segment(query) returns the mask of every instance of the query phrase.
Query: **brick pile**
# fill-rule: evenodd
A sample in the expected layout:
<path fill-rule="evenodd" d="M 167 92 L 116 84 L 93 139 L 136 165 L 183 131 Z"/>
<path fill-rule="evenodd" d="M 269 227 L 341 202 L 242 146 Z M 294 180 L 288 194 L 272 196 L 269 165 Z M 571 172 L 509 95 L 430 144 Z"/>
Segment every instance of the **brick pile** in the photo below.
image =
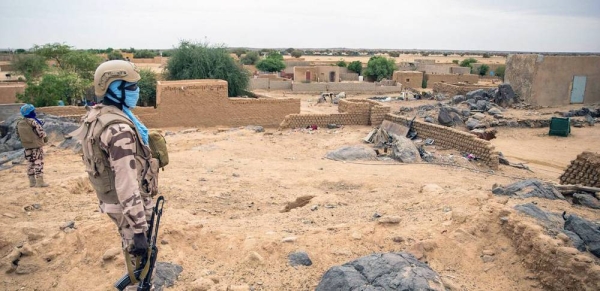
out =
<path fill-rule="evenodd" d="M 579 154 L 576 159 L 572 161 L 560 178 L 560 184 L 567 184 L 580 185 L 592 187 L 600 187 L 600 154 L 589 152 L 584 152 Z"/>
<path fill-rule="evenodd" d="M 472 134 L 451 128 L 419 121 L 415 120 L 413 125 L 420 138 L 430 138 L 434 140 L 436 145 L 443 148 L 450 148 L 473 154 L 481 160 L 486 165 L 493 169 L 498 169 L 499 163 L 499 155 L 494 146 L 490 142 L 478 138 Z M 386 120 L 404 125 L 408 124 L 411 119 L 392 114 L 387 114 L 384 119 Z"/>

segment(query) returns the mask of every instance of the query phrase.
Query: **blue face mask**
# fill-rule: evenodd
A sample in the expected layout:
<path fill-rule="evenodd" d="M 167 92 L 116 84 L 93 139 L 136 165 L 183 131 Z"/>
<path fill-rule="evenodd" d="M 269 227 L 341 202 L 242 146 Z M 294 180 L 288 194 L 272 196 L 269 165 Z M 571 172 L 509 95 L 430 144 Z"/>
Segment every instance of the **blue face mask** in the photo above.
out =
<path fill-rule="evenodd" d="M 136 118 L 134 114 L 129 110 L 136 107 L 139 96 L 139 92 L 140 90 L 136 83 L 132 83 L 126 82 L 124 87 L 125 97 L 123 111 L 135 125 L 142 138 L 143 143 L 148 146 L 148 130 L 144 124 Z M 121 91 L 119 87 L 123 81 L 115 81 L 109 85 L 109 90 L 112 90 L 119 99 L 121 99 Z M 110 99 L 117 103 L 121 103 L 121 101 L 114 98 L 109 94 L 104 97 Z"/>

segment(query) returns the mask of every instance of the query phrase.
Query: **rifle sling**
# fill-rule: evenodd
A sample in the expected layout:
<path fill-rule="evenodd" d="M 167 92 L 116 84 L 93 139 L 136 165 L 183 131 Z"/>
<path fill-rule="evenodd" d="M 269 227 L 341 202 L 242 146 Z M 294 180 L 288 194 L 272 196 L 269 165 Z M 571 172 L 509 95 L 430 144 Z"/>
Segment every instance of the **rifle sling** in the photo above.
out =
<path fill-rule="evenodd" d="M 152 247 L 149 247 L 147 252 L 148 258 L 146 261 L 146 263 L 140 275 L 140 281 L 144 281 L 149 271 L 150 266 L 152 262 L 151 263 L 152 253 Z"/>
<path fill-rule="evenodd" d="M 137 284 L 138 282 L 134 274 L 134 267 L 132 262 L 131 257 L 127 249 L 124 249 L 124 253 L 127 270 L 132 284 Z M 139 263 L 138 259 L 137 261 L 136 259 L 136 268 Z"/>

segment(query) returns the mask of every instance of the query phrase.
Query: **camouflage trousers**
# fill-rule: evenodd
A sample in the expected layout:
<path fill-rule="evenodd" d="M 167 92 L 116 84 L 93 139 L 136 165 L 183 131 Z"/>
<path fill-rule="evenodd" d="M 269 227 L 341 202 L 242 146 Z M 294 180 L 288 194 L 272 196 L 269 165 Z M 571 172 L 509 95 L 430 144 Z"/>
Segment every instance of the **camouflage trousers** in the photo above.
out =
<path fill-rule="evenodd" d="M 43 148 L 39 147 L 41 148 L 25 149 L 24 153 L 27 164 L 27 176 L 39 176 L 43 174 L 44 160 L 44 153 Z"/>
<path fill-rule="evenodd" d="M 122 209 L 120 205 L 114 205 L 100 203 L 101 212 L 106 213 L 113 222 L 117 225 L 118 231 L 121 237 L 122 247 L 123 251 L 128 251 L 133 244 L 133 238 L 134 234 L 133 229 L 129 224 L 122 213 Z M 149 222 L 151 218 L 153 206 L 152 198 L 148 197 L 144 197 L 143 200 L 144 207 L 146 219 Z M 135 263 L 137 257 L 135 255 L 131 255 L 132 263 Z M 127 271 L 126 265 L 124 270 Z M 130 290 L 136 290 L 135 288 Z"/>

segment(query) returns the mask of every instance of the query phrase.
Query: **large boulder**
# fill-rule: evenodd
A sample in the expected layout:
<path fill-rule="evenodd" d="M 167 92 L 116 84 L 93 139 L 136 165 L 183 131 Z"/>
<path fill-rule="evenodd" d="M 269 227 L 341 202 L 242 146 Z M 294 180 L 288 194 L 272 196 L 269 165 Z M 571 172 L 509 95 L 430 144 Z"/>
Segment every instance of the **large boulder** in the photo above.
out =
<path fill-rule="evenodd" d="M 452 103 L 454 104 L 458 104 L 463 102 L 467 100 L 466 99 L 464 95 L 457 95 L 452 98 Z"/>
<path fill-rule="evenodd" d="M 463 114 L 458 109 L 450 107 L 445 106 L 440 109 L 440 110 L 438 114 L 438 123 L 445 126 L 452 126 L 460 124 L 464 123 L 463 122 L 461 117 L 460 114 Z"/>
<path fill-rule="evenodd" d="M 477 90 L 471 91 L 466 94 L 466 99 L 469 100 L 479 100 L 484 99 L 485 90 L 481 89 L 479 89 Z"/>
<path fill-rule="evenodd" d="M 155 268 L 154 277 L 152 278 L 152 282 L 155 288 L 155 291 L 161 291 L 168 287 L 172 287 L 177 279 L 179 275 L 183 270 L 183 267 L 179 265 L 165 262 L 157 262 Z"/>
<path fill-rule="evenodd" d="M 348 290 L 391 291 L 400 290 L 404 291 L 419 290 L 444 291 L 445 288 L 439 275 L 426 264 L 419 261 L 412 255 L 407 253 L 400 253 L 372 254 L 347 263 L 341 266 L 335 266 L 329 269 L 323 276 L 315 290 L 320 291 Z"/>
<path fill-rule="evenodd" d="M 376 158 L 376 154 L 374 150 L 370 148 L 362 146 L 346 146 L 327 153 L 326 158 L 334 160 L 346 161 L 361 160 L 372 160 Z"/>
<path fill-rule="evenodd" d="M 518 101 L 515 93 L 510 84 L 502 84 L 498 86 L 498 89 L 493 97 L 493 99 L 494 103 L 502 107 L 507 107 Z"/>
<path fill-rule="evenodd" d="M 472 130 L 476 128 L 480 128 L 485 127 L 485 124 L 478 120 L 472 117 L 468 119 L 465 124 L 469 130 Z"/>
<path fill-rule="evenodd" d="M 392 158 L 404 163 L 413 163 L 421 161 L 419 152 L 417 148 L 411 140 L 405 137 L 397 137 L 392 147 Z"/>
<path fill-rule="evenodd" d="M 493 194 L 511 196 L 515 197 L 524 198 L 536 197 L 554 200 L 558 199 L 565 200 L 564 196 L 551 184 L 542 182 L 538 180 L 534 179 L 528 179 L 511 184 L 505 187 L 497 187 L 492 190 Z"/>
<path fill-rule="evenodd" d="M 566 218 L 565 222 L 564 229 L 572 232 L 578 235 L 583 241 L 587 247 L 589 251 L 597 257 L 600 257 L 600 232 L 599 228 L 600 226 L 592 222 L 582 218 L 574 214 L 573 214 Z"/>
<path fill-rule="evenodd" d="M 583 193 L 577 193 L 573 194 L 573 203 L 576 204 L 582 205 L 591 208 L 596 209 L 600 209 L 600 201 L 592 195 L 591 194 Z"/>

